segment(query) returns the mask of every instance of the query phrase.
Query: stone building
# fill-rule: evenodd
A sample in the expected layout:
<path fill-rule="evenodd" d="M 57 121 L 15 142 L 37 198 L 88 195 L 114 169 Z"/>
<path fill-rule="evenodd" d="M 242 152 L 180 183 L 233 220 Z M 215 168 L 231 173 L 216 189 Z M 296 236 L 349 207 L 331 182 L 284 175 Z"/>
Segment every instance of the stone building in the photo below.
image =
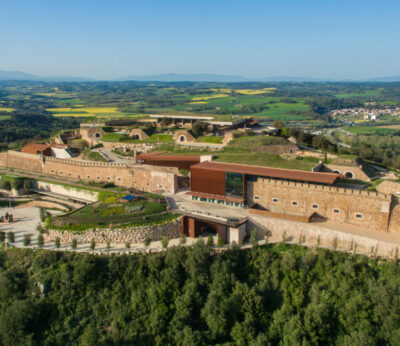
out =
<path fill-rule="evenodd" d="M 188 131 L 184 130 L 178 130 L 180 131 L 176 131 L 173 137 L 173 138 L 177 143 L 194 142 L 195 142 L 195 139 Z"/>
<path fill-rule="evenodd" d="M 330 163 L 323 165 L 321 170 L 328 172 L 338 173 L 343 175 L 347 179 L 352 179 L 368 181 L 374 180 L 380 176 L 380 172 L 371 165 L 360 158 L 351 159 L 338 157 Z"/>
<path fill-rule="evenodd" d="M 87 128 L 80 128 L 80 134 L 82 138 L 83 139 L 91 146 L 98 144 L 100 142 L 98 142 L 102 137 L 105 133 L 105 132 L 102 128 L 96 127 L 91 127 Z"/>
<path fill-rule="evenodd" d="M 141 140 L 147 139 L 150 137 L 141 129 L 132 129 L 128 135 L 134 139 Z"/>

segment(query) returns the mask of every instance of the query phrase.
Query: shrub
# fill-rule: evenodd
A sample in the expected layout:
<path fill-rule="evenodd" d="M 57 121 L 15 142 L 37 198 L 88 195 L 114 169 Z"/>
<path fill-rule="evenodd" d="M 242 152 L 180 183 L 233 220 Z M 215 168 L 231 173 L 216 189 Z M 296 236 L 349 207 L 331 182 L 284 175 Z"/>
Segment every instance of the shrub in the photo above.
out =
<path fill-rule="evenodd" d="M 207 247 L 211 248 L 212 247 L 214 246 L 214 241 L 212 235 L 209 235 L 207 239 Z"/>
<path fill-rule="evenodd" d="M 186 243 L 187 241 L 186 236 L 185 234 L 181 234 L 179 241 L 181 245 L 187 244 Z"/>
<path fill-rule="evenodd" d="M 31 236 L 26 234 L 27 235 L 24 235 L 23 245 L 26 246 L 30 245 L 31 243 Z"/>
<path fill-rule="evenodd" d="M 258 245 L 257 234 L 257 229 L 253 229 L 251 232 L 250 237 L 250 244 L 254 247 Z"/>
<path fill-rule="evenodd" d="M 40 248 L 44 246 L 44 238 L 42 234 L 39 234 L 37 238 L 37 243 Z"/>
<path fill-rule="evenodd" d="M 78 244 L 77 239 L 75 238 L 73 238 L 71 242 L 71 247 L 72 249 L 76 249 Z"/>
<path fill-rule="evenodd" d="M 60 241 L 59 237 L 56 237 L 55 240 L 55 246 L 57 249 L 60 248 Z"/>
<path fill-rule="evenodd" d="M 218 236 L 217 241 L 217 246 L 219 247 L 223 247 L 224 243 L 222 238 L 219 234 Z"/>
<path fill-rule="evenodd" d="M 150 244 L 151 242 L 151 239 L 147 237 L 144 239 L 144 244 L 147 248 Z"/>
<path fill-rule="evenodd" d="M 169 242 L 169 238 L 167 237 L 163 237 L 161 242 L 163 250 L 164 248 L 165 250 L 168 246 Z"/>
<path fill-rule="evenodd" d="M 111 242 L 112 241 L 108 240 L 106 242 L 106 248 L 109 250 L 111 247 Z"/>
<path fill-rule="evenodd" d="M 130 242 L 126 242 L 125 245 L 128 250 L 129 248 L 130 250 L 131 246 Z"/>
<path fill-rule="evenodd" d="M 14 243 L 15 239 L 15 236 L 13 232 L 8 232 L 7 235 L 7 242 L 12 243 Z"/>
<path fill-rule="evenodd" d="M 90 244 L 90 249 L 93 250 L 95 249 L 96 245 L 94 238 L 92 238 Z"/>
<path fill-rule="evenodd" d="M 3 243 L 4 243 L 4 242 L 6 238 L 6 236 L 4 232 L 2 231 L 0 231 L 0 242 Z"/>

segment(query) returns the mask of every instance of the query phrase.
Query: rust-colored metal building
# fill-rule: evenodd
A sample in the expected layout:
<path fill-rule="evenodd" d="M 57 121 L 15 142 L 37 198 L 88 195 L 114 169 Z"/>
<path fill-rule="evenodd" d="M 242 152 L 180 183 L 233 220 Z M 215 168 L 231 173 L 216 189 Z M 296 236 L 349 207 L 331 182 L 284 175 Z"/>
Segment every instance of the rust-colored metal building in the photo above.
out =
<path fill-rule="evenodd" d="M 289 181 L 311 183 L 318 184 L 333 185 L 337 179 L 342 176 L 338 174 L 333 174 L 309 172 L 297 170 L 280 169 L 276 168 L 224 163 L 211 161 L 207 161 L 191 166 L 190 194 L 193 199 L 202 200 L 238 206 L 244 206 L 246 203 L 246 188 L 247 182 L 257 180 L 258 177 L 265 178 L 281 179 Z"/>

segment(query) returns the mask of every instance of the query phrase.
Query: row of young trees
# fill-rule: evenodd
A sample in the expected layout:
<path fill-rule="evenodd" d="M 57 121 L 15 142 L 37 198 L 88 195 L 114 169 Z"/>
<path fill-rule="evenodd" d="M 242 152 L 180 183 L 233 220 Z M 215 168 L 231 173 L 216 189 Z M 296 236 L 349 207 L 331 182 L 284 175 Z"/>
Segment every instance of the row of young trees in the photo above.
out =
<path fill-rule="evenodd" d="M 235 247 L 219 255 L 212 254 L 206 244 L 200 242 L 191 247 L 172 247 L 167 251 L 150 255 L 92 256 L 87 254 L 9 249 L 0 251 L 0 343 L 5 345 L 28 344 L 51 344 L 114 345 L 129 344 L 152 345 L 190 345 L 223 344 L 256 345 L 324 345 L 328 344 L 363 345 L 400 344 L 400 274 L 397 262 L 381 262 L 363 257 L 319 249 L 307 249 L 287 244 L 257 246 L 250 250 L 240 250 Z"/>

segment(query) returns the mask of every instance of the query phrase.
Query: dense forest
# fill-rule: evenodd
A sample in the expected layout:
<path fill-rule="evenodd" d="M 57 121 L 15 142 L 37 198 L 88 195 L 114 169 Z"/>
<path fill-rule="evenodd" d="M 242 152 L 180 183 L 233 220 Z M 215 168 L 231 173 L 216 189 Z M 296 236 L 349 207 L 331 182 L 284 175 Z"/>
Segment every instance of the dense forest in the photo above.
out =
<path fill-rule="evenodd" d="M 397 262 L 388 262 L 319 249 L 308 249 L 286 244 L 259 246 L 249 250 L 239 250 L 236 246 L 222 254 L 215 254 L 201 241 L 190 248 L 174 247 L 161 253 L 148 255 L 96 256 L 85 254 L 9 249 L 0 249 L 0 345 L 77 345 L 198 345 L 221 344 L 256 345 L 398 345 L 400 341 L 400 274 Z"/>

